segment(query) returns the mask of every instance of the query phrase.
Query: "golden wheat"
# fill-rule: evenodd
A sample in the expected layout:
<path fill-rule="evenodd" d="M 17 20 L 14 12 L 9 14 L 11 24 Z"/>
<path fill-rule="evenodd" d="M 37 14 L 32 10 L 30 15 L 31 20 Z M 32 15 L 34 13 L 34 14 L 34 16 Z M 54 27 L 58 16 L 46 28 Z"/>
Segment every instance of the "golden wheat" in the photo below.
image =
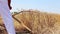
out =
<path fill-rule="evenodd" d="M 56 16 L 58 15 L 54 14 L 50 14 L 44 13 L 37 11 L 22 11 L 22 12 L 15 16 L 18 20 L 25 24 L 27 27 L 31 29 L 32 33 L 33 34 L 59 34 L 60 30 L 59 27 L 60 29 L 60 24 L 58 25 L 59 20 L 57 19 L 58 17 L 59 16 L 60 18 L 60 15 Z"/>
<path fill-rule="evenodd" d="M 14 24 L 16 31 L 20 31 L 20 32 L 25 30 L 26 29 L 30 31 L 31 32 L 33 33 L 31 34 L 60 34 L 60 15 L 54 14 L 50 14 L 37 11 L 32 11 L 28 10 L 24 11 L 26 10 L 22 11 L 13 17 L 14 23 Z M 14 19 L 14 17 L 15 17 L 15 18 Z M 0 19 L 0 21 L 1 21 L 1 20 Z M 2 22 L 1 23 L 2 25 Z"/>

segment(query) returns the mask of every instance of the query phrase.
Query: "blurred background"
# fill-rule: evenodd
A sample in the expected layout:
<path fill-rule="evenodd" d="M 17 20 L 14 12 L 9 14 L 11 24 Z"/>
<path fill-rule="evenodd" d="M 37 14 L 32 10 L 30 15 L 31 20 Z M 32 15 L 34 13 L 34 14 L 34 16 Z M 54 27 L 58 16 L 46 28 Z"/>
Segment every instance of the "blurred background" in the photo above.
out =
<path fill-rule="evenodd" d="M 26 10 L 30 9 L 39 10 L 44 12 L 55 13 L 60 14 L 60 0 L 12 0 L 11 6 L 14 8 L 10 11 L 12 12 L 25 9 Z"/>

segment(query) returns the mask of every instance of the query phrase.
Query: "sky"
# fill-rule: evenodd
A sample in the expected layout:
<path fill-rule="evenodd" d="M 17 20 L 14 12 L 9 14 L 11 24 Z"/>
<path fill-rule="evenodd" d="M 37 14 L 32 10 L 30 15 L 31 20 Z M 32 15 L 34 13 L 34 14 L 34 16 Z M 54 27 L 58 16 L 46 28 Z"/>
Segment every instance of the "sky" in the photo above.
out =
<path fill-rule="evenodd" d="M 11 11 L 16 11 L 24 9 L 34 9 L 35 10 L 36 9 L 41 11 L 44 12 L 56 13 L 60 14 L 60 0 L 12 0 L 11 5 L 13 8 Z"/>

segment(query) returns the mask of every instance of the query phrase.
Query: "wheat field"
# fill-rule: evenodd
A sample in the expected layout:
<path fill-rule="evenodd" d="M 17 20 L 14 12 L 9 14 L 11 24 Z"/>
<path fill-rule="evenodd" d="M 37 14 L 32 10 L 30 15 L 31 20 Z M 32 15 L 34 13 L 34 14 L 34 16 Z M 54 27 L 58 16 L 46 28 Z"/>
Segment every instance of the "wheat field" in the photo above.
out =
<path fill-rule="evenodd" d="M 29 33 L 28 34 L 60 34 L 60 15 L 59 14 L 55 14 L 43 12 L 38 11 L 34 10 L 30 11 L 32 10 L 25 10 L 20 12 L 16 14 L 14 14 L 12 15 L 14 22 L 15 29 L 18 34 L 18 32 L 22 32 L 23 33 L 24 32 L 28 32 L 29 30 Z M 1 24 L 3 28 L 4 27 L 3 31 L 4 30 L 3 32 L 5 32 L 6 29 L 5 28 L 3 25 L 4 25 L 1 17 L 0 20 L 0 26 Z M 23 34 L 27 34 L 28 33 L 25 33 Z M 0 29 L 2 29 L 1 27 Z M 21 33 L 20 33 L 20 34 L 21 34 Z"/>

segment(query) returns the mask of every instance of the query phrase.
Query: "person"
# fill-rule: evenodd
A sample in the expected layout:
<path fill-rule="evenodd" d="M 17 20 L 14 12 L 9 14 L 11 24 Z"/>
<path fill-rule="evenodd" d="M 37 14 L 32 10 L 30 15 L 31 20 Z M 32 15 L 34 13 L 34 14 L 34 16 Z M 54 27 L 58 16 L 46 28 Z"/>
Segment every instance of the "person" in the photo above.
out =
<path fill-rule="evenodd" d="M 9 34 L 15 34 L 15 30 L 13 22 L 12 16 L 10 12 L 11 7 L 10 4 L 11 0 L 0 0 L 0 13 L 2 17 L 4 23 L 7 31 L 8 33 Z"/>

